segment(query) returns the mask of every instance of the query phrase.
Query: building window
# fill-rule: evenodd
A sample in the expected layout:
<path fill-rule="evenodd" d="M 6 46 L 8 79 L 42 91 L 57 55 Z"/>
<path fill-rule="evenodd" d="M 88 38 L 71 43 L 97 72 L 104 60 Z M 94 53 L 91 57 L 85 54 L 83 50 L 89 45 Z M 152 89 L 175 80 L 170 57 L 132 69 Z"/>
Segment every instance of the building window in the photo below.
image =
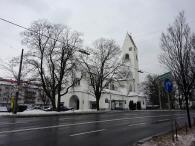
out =
<path fill-rule="evenodd" d="M 111 84 L 111 88 L 110 86 L 111 90 L 115 90 L 115 88 L 114 84 Z"/>
<path fill-rule="evenodd" d="M 82 72 L 82 78 L 86 78 L 87 77 L 87 73 L 86 72 Z"/>
<path fill-rule="evenodd" d="M 125 60 L 129 60 L 129 54 L 125 54 Z"/>
<path fill-rule="evenodd" d="M 74 86 L 77 87 L 75 86 L 80 86 L 80 79 L 78 78 L 77 77 L 74 81 Z"/>
<path fill-rule="evenodd" d="M 132 85 L 130 83 L 129 88 L 129 92 L 133 91 L 132 90 Z"/>
<path fill-rule="evenodd" d="M 138 57 L 136 53 L 136 59 L 138 62 Z"/>
<path fill-rule="evenodd" d="M 109 84 L 107 82 L 105 85 L 105 89 L 109 89 Z"/>
<path fill-rule="evenodd" d="M 108 103 L 108 99 L 106 97 L 105 102 L 106 103 Z"/>
<path fill-rule="evenodd" d="M 132 51 L 132 47 L 129 47 L 129 51 Z"/>
<path fill-rule="evenodd" d="M 126 78 L 131 78 L 133 76 L 131 71 L 128 71 L 127 76 L 126 74 Z"/>

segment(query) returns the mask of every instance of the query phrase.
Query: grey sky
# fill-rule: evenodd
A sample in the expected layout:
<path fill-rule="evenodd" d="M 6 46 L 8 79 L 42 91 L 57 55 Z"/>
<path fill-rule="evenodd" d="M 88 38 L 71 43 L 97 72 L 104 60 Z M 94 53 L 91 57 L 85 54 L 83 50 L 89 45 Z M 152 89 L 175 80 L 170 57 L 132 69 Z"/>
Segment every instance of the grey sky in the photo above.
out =
<path fill-rule="evenodd" d="M 121 46 L 127 31 L 131 33 L 139 51 L 139 65 L 141 70 L 154 73 L 161 73 L 166 72 L 158 62 L 158 57 L 160 53 L 159 40 L 162 31 L 165 31 L 169 24 L 171 24 L 180 11 L 184 10 L 187 20 L 191 27 L 193 32 L 195 32 L 195 0 L 1 0 L 0 5 L 1 12 L 0 13 L 0 17 L 13 21 L 24 26 L 28 27 L 32 21 L 40 19 L 47 19 L 54 23 L 59 23 L 67 25 L 73 29 L 83 33 L 84 45 L 90 45 L 96 38 L 103 37 L 115 39 L 118 43 Z M 14 56 L 19 55 L 21 51 L 20 36 L 21 29 L 0 21 L 0 58 L 3 60 L 7 60 Z M 5 73 L 0 70 L 0 76 L 6 77 Z M 143 74 L 141 78 L 143 78 Z"/>

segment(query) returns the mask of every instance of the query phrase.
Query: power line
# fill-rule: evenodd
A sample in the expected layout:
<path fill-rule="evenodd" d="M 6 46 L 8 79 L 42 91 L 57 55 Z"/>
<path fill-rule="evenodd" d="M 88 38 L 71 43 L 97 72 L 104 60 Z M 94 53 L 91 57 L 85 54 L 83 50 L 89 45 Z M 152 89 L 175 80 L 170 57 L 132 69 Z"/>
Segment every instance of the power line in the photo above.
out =
<path fill-rule="evenodd" d="M 33 30 L 23 26 L 15 23 L 13 22 L 0 17 L 0 20 L 15 26 L 18 27 L 19 27 L 28 31 L 38 34 L 47 38 L 49 38 L 55 41 L 57 41 L 63 43 L 65 43 L 61 41 L 51 37 L 44 34 L 42 34 Z"/>
<path fill-rule="evenodd" d="M 14 21 L 10 21 L 6 19 L 0 17 L 0 20 L 4 22 L 8 23 L 15 26 L 26 30 L 37 34 L 45 37 L 49 39 L 52 39 L 53 40 L 61 43 L 64 44 L 64 42 L 59 40 L 59 39 L 52 38 L 51 36 L 48 36 L 44 34 L 38 32 L 28 28 L 21 25 L 13 22 Z M 82 49 L 78 49 L 79 52 L 84 54 L 89 55 L 89 53 Z"/>
<path fill-rule="evenodd" d="M 33 30 L 21 25 L 16 23 L 12 21 L 10 21 L 6 19 L 0 17 L 0 20 L 4 22 L 8 23 L 15 26 L 26 30 L 34 33 L 38 34 L 47 38 L 49 38 L 55 41 L 57 41 L 61 43 L 65 43 L 64 42 L 57 39 L 51 37 L 44 34 L 42 34 Z M 128 67 L 133 68 L 137 70 L 137 72 L 142 73 L 147 73 L 152 74 L 152 73 L 142 70 L 139 69 L 133 66 L 130 66 Z M 79 51 L 79 52 L 89 55 L 89 53 L 84 50 L 81 49 L 77 51 Z"/>

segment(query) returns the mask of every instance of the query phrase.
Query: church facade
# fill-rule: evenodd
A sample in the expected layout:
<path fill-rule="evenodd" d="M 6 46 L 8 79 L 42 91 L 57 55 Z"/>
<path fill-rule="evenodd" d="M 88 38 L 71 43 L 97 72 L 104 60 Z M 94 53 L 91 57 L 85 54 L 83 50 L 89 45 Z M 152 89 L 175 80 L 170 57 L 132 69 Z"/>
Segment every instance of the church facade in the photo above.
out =
<path fill-rule="evenodd" d="M 104 90 L 102 95 L 100 99 L 100 109 L 104 110 L 131 109 L 144 109 L 146 108 L 146 104 L 145 97 L 142 95 L 138 93 L 139 76 L 138 55 L 138 50 L 130 34 L 127 33 L 123 44 L 121 49 L 122 53 L 121 62 L 122 60 L 125 65 L 124 69 L 126 73 L 123 79 L 119 80 L 119 84 L 112 83 Z M 94 95 L 89 92 L 89 86 L 85 76 L 78 82 L 78 83 L 76 87 L 72 88 L 66 95 L 61 98 L 62 103 L 66 106 L 68 107 L 72 107 L 76 110 L 85 110 L 96 109 L 96 100 L 94 96 Z"/>

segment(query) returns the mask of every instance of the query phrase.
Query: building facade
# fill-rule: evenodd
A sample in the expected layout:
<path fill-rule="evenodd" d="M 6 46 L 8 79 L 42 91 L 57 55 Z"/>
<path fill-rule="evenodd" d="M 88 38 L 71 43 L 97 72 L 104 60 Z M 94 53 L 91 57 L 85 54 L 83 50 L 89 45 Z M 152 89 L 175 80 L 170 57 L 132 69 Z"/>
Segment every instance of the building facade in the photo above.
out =
<path fill-rule="evenodd" d="M 146 108 L 146 104 L 145 97 L 142 95 L 138 93 L 139 76 L 138 55 L 138 50 L 130 34 L 127 33 L 121 50 L 122 51 L 122 55 L 121 60 L 125 65 L 123 69 L 126 73 L 123 78 L 119 80 L 119 84 L 114 83 L 116 82 L 110 83 L 110 84 L 103 92 L 103 93 L 100 99 L 100 109 L 104 110 L 125 109 L 131 109 L 132 103 L 136 105 L 135 109 L 144 109 Z M 70 107 L 74 107 L 74 109 L 79 110 L 84 110 L 95 109 L 96 107 L 96 100 L 93 94 L 89 91 L 89 87 L 87 79 L 86 80 L 87 76 L 86 74 L 78 83 L 74 88 L 73 88 L 64 96 L 61 99 L 65 106 Z"/>
<path fill-rule="evenodd" d="M 44 103 L 44 96 L 43 91 L 41 90 L 39 86 L 25 83 L 22 83 L 20 87 L 19 92 L 18 104 L 35 105 L 43 105 Z M 17 81 L 13 80 L 0 78 L 0 106 L 10 106 L 11 102 L 11 98 L 15 96 L 16 90 Z"/>

